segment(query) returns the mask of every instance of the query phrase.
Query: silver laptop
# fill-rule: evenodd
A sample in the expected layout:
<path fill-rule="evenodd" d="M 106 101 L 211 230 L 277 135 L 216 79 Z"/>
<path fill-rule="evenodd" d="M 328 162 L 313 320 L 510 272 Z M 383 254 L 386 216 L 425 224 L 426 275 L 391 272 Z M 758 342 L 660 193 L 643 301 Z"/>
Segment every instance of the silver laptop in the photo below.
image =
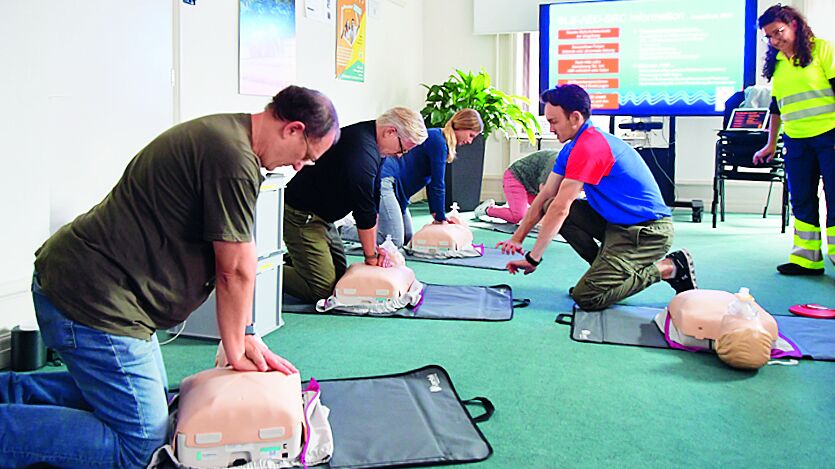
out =
<path fill-rule="evenodd" d="M 768 108 L 737 108 L 733 110 L 725 130 L 732 131 L 767 131 L 769 122 L 770 112 Z"/>

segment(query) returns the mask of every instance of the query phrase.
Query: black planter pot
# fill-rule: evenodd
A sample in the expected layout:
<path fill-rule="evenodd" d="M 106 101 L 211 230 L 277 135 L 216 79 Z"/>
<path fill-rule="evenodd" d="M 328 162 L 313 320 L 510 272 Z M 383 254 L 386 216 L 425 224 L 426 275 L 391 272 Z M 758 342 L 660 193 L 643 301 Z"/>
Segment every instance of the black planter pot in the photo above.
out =
<path fill-rule="evenodd" d="M 457 155 L 454 162 L 446 165 L 445 178 L 445 210 L 449 210 L 452 203 L 457 202 L 461 211 L 471 211 L 480 203 L 480 198 L 484 166 L 485 146 L 485 140 L 483 135 L 478 135 L 470 145 L 457 146 Z"/>

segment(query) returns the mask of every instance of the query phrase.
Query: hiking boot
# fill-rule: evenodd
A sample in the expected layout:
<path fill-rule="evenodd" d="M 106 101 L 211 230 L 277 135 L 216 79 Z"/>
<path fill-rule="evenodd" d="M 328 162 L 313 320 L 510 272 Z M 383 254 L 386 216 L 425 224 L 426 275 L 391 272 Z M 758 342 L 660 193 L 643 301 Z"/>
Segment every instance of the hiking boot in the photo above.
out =
<path fill-rule="evenodd" d="M 676 275 L 669 279 L 663 279 L 667 282 L 679 293 L 698 288 L 695 275 L 694 263 L 691 254 L 685 249 L 669 253 L 665 258 L 670 259 L 676 267 Z"/>

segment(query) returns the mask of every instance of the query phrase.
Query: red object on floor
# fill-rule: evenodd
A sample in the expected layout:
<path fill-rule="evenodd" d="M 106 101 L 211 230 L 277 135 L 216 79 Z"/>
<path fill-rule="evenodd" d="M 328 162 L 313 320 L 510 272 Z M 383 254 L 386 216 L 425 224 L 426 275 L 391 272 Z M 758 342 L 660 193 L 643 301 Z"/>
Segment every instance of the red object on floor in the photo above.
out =
<path fill-rule="evenodd" d="M 789 308 L 790 312 L 796 315 L 813 318 L 826 319 L 835 319 L 835 309 L 816 304 L 798 304 Z"/>

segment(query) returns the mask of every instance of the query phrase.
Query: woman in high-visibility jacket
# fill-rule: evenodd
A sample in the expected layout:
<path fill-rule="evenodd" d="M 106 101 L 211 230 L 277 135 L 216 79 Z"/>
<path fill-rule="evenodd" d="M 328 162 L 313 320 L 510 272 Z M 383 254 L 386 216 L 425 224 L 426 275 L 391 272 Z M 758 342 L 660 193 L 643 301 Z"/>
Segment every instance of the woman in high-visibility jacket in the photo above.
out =
<path fill-rule="evenodd" d="M 785 166 L 794 217 L 794 244 L 788 263 L 777 266 L 777 270 L 783 275 L 823 275 L 824 269 L 818 195 L 819 179 L 823 178 L 827 212 L 826 221 L 827 255 L 835 264 L 835 53 L 832 43 L 815 36 L 803 16 L 793 8 L 777 4 L 768 9 L 757 19 L 768 45 L 762 76 L 772 81 L 771 117 L 768 143 L 753 156 L 754 163 L 769 161 L 774 157 L 778 134 L 782 122 L 785 153 Z"/>

